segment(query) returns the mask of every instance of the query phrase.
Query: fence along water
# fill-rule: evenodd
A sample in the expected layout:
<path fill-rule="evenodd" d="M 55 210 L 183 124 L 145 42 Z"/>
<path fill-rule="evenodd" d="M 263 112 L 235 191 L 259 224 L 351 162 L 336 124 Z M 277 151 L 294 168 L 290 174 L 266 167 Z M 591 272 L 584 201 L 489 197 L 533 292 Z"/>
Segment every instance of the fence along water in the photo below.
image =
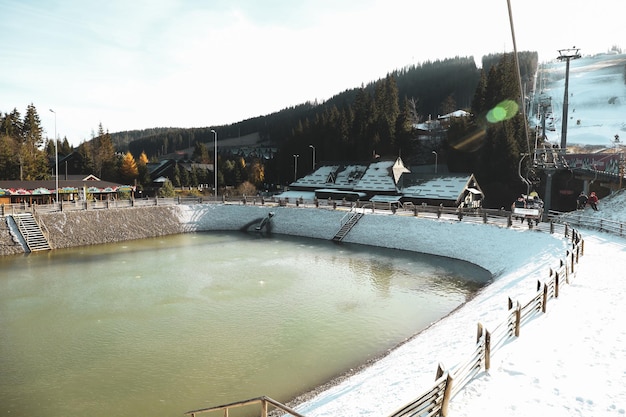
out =
<path fill-rule="evenodd" d="M 563 230 L 566 238 L 571 239 L 571 249 L 566 252 L 565 258 L 560 260 L 558 267 L 551 269 L 545 283 L 538 279 L 536 293 L 525 303 L 508 299 L 508 311 L 504 320 L 490 331 L 478 322 L 477 329 L 475 350 L 470 353 L 467 360 L 449 369 L 440 364 L 437 369 L 434 384 L 421 395 L 392 413 L 387 417 L 432 416 L 448 416 L 448 405 L 459 392 L 482 371 L 490 370 L 491 357 L 508 341 L 520 337 L 522 327 L 536 315 L 546 313 L 549 300 L 558 298 L 560 286 L 564 283 L 569 284 L 580 258 L 584 253 L 584 241 L 580 233 L 566 225 Z M 267 417 L 269 403 L 293 416 L 304 417 L 292 409 L 266 397 L 260 397 L 230 404 L 185 412 L 186 415 L 196 416 L 197 414 L 221 411 L 228 417 L 228 410 L 252 404 L 262 404 L 261 417 Z"/>
<path fill-rule="evenodd" d="M 546 312 L 548 300 L 557 298 L 562 281 L 568 283 L 583 252 L 584 242 L 580 234 L 568 225 L 573 219 L 553 214 L 554 221 L 548 223 L 550 233 L 554 233 L 556 221 L 562 225 L 565 236 L 572 239 L 572 250 L 566 253 L 565 259 L 550 275 L 545 283 L 538 281 L 537 292 L 525 305 L 509 300 L 509 313 L 503 322 L 490 332 L 479 323 L 475 350 L 470 356 L 469 360 L 448 370 L 441 365 L 437 368 L 435 384 L 418 398 L 393 413 L 388 417 L 403 417 L 421 414 L 448 416 L 447 408 L 451 399 L 482 370 L 489 370 L 491 355 L 509 339 L 519 337 L 522 325 L 539 312 Z M 460 221 L 473 221 L 511 227 L 513 224 L 510 212 L 503 210 L 460 210 L 452 208 L 421 206 L 400 206 L 401 211 L 388 207 L 377 207 L 372 204 L 359 205 L 352 203 L 341 202 L 338 207 L 352 211 L 360 209 L 362 212 L 388 209 L 397 214 L 439 218 L 444 217 L 455 217 Z M 302 416 L 294 410 L 268 397 L 260 397 L 233 403 L 184 413 L 190 415 L 220 411 L 227 417 L 229 409 L 254 404 L 261 404 L 263 417 L 267 415 L 268 406 L 272 405 L 296 417 Z M 132 201 L 118 205 L 105 202 L 98 206 L 96 201 L 93 206 L 71 207 L 78 210 L 103 209 L 151 205 L 192 204 L 203 203 L 202 199 L 153 199 Z M 259 204 L 267 204 L 287 205 L 287 201 L 267 201 L 260 199 Z M 622 235 L 623 228 L 620 223 L 617 228 L 611 227 L 610 232 Z M 327 208 L 338 209 L 337 201 L 328 201 Z M 534 226 L 530 221 L 527 227 L 545 229 L 544 222 Z M 235 200 L 235 204 L 249 204 L 248 199 Z M 304 206 L 306 202 L 297 200 L 294 207 Z M 50 208 L 50 211 L 64 210 L 63 206 Z M 314 206 L 320 208 L 320 201 L 315 201 Z M 2 207 L 2 215 L 6 213 L 7 207 Z M 26 207 L 19 207 L 17 211 L 30 209 Z M 16 207 L 9 207 L 11 211 L 16 212 Z M 257 204 L 257 199 L 252 199 L 252 204 Z M 42 210 L 40 205 L 36 210 Z"/>

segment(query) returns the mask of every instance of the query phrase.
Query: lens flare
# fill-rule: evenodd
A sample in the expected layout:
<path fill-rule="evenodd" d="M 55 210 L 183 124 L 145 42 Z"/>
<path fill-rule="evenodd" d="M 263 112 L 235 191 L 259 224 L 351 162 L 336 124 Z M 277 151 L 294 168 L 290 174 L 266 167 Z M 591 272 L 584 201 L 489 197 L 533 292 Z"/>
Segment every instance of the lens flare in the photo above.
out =
<path fill-rule="evenodd" d="M 487 113 L 486 117 L 487 121 L 491 123 L 495 123 L 510 119 L 515 116 L 518 112 L 519 108 L 518 104 L 512 100 L 504 100 L 497 105 Z"/>

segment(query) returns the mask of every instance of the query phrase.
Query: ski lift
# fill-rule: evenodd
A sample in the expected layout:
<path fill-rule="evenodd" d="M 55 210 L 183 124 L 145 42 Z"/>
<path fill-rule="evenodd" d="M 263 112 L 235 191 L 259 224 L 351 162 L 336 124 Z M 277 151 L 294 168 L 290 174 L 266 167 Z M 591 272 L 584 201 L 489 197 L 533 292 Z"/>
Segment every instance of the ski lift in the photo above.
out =
<path fill-rule="evenodd" d="M 531 187 L 531 182 L 521 174 L 521 166 L 526 154 L 523 154 L 518 167 L 518 174 L 523 183 L 525 183 L 527 187 L 527 193 L 520 196 L 512 205 L 512 217 L 520 220 L 521 222 L 528 221 L 529 226 L 532 226 L 533 221 L 537 226 L 543 217 L 544 202 L 541 199 L 536 191 L 530 191 Z"/>

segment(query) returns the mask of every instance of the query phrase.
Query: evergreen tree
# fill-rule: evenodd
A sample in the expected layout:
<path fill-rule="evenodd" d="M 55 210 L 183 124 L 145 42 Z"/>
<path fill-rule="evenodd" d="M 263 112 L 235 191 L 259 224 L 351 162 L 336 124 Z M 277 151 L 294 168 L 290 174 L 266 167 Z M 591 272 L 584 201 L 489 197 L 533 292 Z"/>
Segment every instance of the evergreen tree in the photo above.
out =
<path fill-rule="evenodd" d="M 68 156 L 69 155 L 73 152 L 73 148 L 70 145 L 68 141 L 67 137 L 64 137 L 63 141 L 60 145 L 59 149 L 59 153 L 64 156 Z"/>
<path fill-rule="evenodd" d="M 17 150 L 18 146 L 17 142 L 13 137 L 0 133 L 0 180 L 8 180 L 19 179 L 20 171 L 19 159 L 15 157 L 17 154 Z"/>
<path fill-rule="evenodd" d="M 208 148 L 205 144 L 200 142 L 196 142 L 194 146 L 194 151 L 192 155 L 193 160 L 203 164 L 207 164 L 212 160 L 209 156 Z"/>
<path fill-rule="evenodd" d="M 109 132 L 104 130 L 101 122 L 98 128 L 98 136 L 94 140 L 93 155 L 94 167 L 96 171 L 96 175 L 102 179 L 112 180 L 116 179 L 116 161 L 115 150 Z"/>
<path fill-rule="evenodd" d="M 176 193 L 174 187 L 169 179 L 166 179 L 163 185 L 159 190 L 158 192 L 158 196 L 164 198 L 168 198 L 175 197 Z"/>
<path fill-rule="evenodd" d="M 93 156 L 92 146 L 91 142 L 87 142 L 85 141 L 79 146 L 77 151 L 81 157 L 82 163 L 81 172 L 85 174 L 96 174 L 95 166 Z"/>
<path fill-rule="evenodd" d="M 0 120 L 0 134 L 3 134 L 16 140 L 19 140 L 21 137 L 23 129 L 23 124 L 20 114 L 15 107 L 14 110 L 9 114 L 5 114 Z"/>
<path fill-rule="evenodd" d="M 181 166 L 180 171 L 179 169 L 180 183 L 181 185 L 188 186 L 192 185 L 191 182 L 190 174 L 186 167 L 185 166 Z"/>
<path fill-rule="evenodd" d="M 48 171 L 48 161 L 45 154 L 42 149 L 44 143 L 41 124 L 38 114 L 34 105 L 30 104 L 27 109 L 22 128 L 21 140 L 21 148 L 19 152 L 21 167 L 21 174 L 20 178 L 24 180 L 35 180 L 49 178 L 50 174 Z"/>
<path fill-rule="evenodd" d="M 183 185 L 181 181 L 181 171 L 179 167 L 177 161 L 173 169 L 173 174 L 172 185 L 177 188 L 181 187 Z"/>

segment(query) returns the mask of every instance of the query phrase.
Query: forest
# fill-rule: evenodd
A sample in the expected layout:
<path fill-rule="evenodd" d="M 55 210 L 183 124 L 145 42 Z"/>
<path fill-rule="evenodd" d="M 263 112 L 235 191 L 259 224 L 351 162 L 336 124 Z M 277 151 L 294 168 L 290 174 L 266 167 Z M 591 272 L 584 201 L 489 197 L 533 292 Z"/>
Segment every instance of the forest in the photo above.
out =
<path fill-rule="evenodd" d="M 418 139 L 414 128 L 417 124 L 460 109 L 469 111 L 472 117 L 453 119 L 442 142 L 436 145 L 440 163 L 446 163 L 451 172 L 474 172 L 489 199 L 486 203 L 495 206 L 508 202 L 520 191 L 522 184 L 517 176 L 520 154 L 530 151 L 520 107 L 520 98 L 514 56 L 510 54 L 494 54 L 482 57 L 482 66 L 478 68 L 473 57 L 459 57 L 423 63 L 390 72 L 384 78 L 339 93 L 322 103 L 309 102 L 286 108 L 271 114 L 241 121 L 229 125 L 194 128 L 160 128 L 110 133 L 101 125 L 92 139 L 82 143 L 74 149 L 65 138 L 56 142 L 59 155 L 80 154 L 84 173 L 91 173 L 105 180 L 137 184 L 141 189 L 150 183 L 147 164 L 172 155 L 201 167 L 212 163 L 213 129 L 219 134 L 220 141 L 252 134 L 258 135 L 257 147 L 272 148 L 271 158 L 254 152 L 242 153 L 235 149 L 219 149 L 218 168 L 218 186 L 237 188 L 244 184 L 246 193 L 276 189 L 292 181 L 294 176 L 294 155 L 301 155 L 301 163 L 297 165 L 297 176 L 305 175 L 312 167 L 311 146 L 316 149 L 318 163 L 337 161 L 368 161 L 375 157 L 392 158 L 400 156 L 408 166 L 427 162 L 434 145 Z M 0 179 L 45 179 L 52 175 L 50 160 L 54 159 L 55 145 L 53 138 L 44 138 L 37 110 L 31 103 L 23 116 L 15 108 L 12 112 L 0 114 Z M 213 174 L 202 168 L 183 169 L 182 165 L 173 181 L 175 186 L 213 183 Z M 538 64 L 536 52 L 522 52 L 518 55 L 521 77 L 530 86 Z M 488 113 L 504 102 L 517 103 L 518 108 L 511 110 L 511 104 L 504 119 L 491 120 Z"/>

